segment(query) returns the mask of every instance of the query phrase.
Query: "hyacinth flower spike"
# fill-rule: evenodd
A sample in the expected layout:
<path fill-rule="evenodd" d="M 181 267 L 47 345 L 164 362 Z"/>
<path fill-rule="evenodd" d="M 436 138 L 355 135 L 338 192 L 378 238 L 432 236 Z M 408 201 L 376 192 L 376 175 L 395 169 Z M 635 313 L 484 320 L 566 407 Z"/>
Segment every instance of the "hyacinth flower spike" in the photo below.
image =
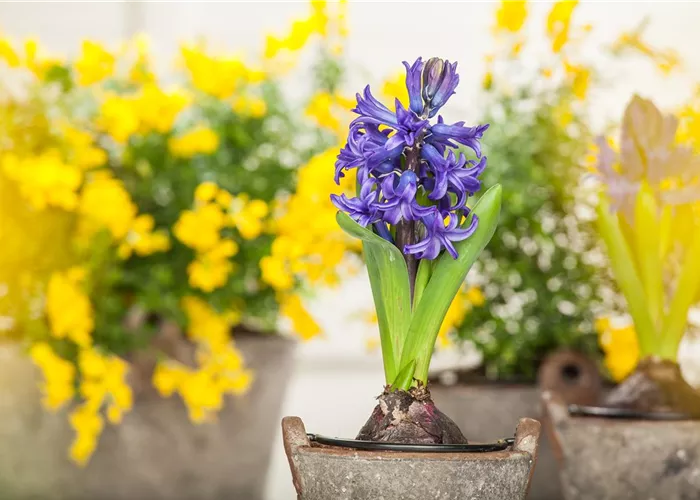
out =
<path fill-rule="evenodd" d="M 354 170 L 360 187 L 358 197 L 332 196 L 332 201 L 338 209 L 337 222 L 347 233 L 361 240 L 377 313 L 387 389 L 381 397 L 383 402 L 360 432 L 359 439 L 407 442 L 464 442 L 464 437 L 451 420 L 434 407 L 427 391 L 428 371 L 437 336 L 448 309 L 473 264 L 494 233 L 500 212 L 501 190 L 499 184 L 488 189 L 470 209 L 468 202 L 481 188 L 479 177 L 487 166 L 487 158 L 482 155 L 480 141 L 489 125 L 465 126 L 463 121 L 448 125 L 438 113 L 454 93 L 459 83 L 457 64 L 435 58 L 425 61 L 419 58 L 411 64 L 404 62 L 409 100 L 408 108 L 396 99 L 393 111 L 374 97 L 368 85 L 357 97 L 357 105 L 352 111 L 358 115 L 350 125 L 347 142 L 340 152 L 335 167 L 335 181 Z M 394 410 L 405 413 L 409 407 L 413 408 L 406 417 L 406 425 L 396 427 L 387 415 Z M 468 159 L 460 148 L 470 149 L 477 159 Z"/>

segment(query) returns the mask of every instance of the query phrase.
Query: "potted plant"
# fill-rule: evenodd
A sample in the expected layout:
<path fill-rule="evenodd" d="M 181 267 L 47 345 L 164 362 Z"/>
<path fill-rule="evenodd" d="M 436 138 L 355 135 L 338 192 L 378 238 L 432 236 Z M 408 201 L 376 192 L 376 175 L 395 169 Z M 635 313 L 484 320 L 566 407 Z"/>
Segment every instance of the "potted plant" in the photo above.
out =
<path fill-rule="evenodd" d="M 291 368 L 293 341 L 276 333 L 280 318 L 292 322 L 290 330 L 305 339 L 321 331 L 304 307 L 305 284 L 315 279 L 305 267 L 289 273 L 272 259 L 272 246 L 282 247 L 277 221 L 291 213 L 288 204 L 314 180 L 295 175 L 333 142 L 333 135 L 298 119 L 282 95 L 277 53 L 291 55 L 313 37 L 334 27 L 329 13 L 318 4 L 289 34 L 268 39 L 267 59 L 253 66 L 239 57 L 213 53 L 200 45 L 183 45 L 174 87 L 166 87 L 151 70 L 149 51 L 139 42 L 117 56 L 95 42 L 85 41 L 77 61 L 51 59 L 33 40 L 21 47 L 3 38 L 1 56 L 22 86 L 20 96 L 3 87 L 0 174 L 2 239 L 13 243 L 0 250 L 0 331 L 11 340 L 3 343 L 3 406 L 0 443 L 7 452 L 0 461 L 0 489 L 14 499 L 50 496 L 54 498 L 219 498 L 222 494 L 253 499 L 261 497 L 279 410 Z M 294 242 L 295 256 L 314 261 L 320 249 Z M 335 239 L 334 252 L 343 254 L 344 239 Z"/>
<path fill-rule="evenodd" d="M 700 448 L 700 393 L 685 381 L 677 363 L 679 345 L 686 331 L 688 310 L 697 300 L 700 283 L 697 201 L 697 175 L 700 160 L 689 147 L 678 143 L 676 136 L 678 121 L 673 115 L 663 115 L 651 101 L 635 96 L 627 106 L 622 123 L 618 153 L 603 139 L 599 140 L 597 175 L 602 185 L 597 208 L 598 228 L 606 247 L 611 269 L 633 322 L 640 358 L 634 371 L 604 397 L 597 407 L 566 407 L 555 391 L 543 394 L 556 450 L 561 465 L 564 494 L 567 499 L 620 498 L 693 498 L 700 489 L 696 472 Z"/>
<path fill-rule="evenodd" d="M 300 418 L 288 417 L 283 420 L 283 438 L 295 485 L 300 499 L 389 497 L 396 498 L 524 498 L 535 461 L 540 423 L 525 418 L 519 423 L 514 442 L 500 442 L 489 448 L 500 450 L 477 454 L 455 423 L 434 405 L 427 384 L 431 357 L 444 316 L 476 258 L 489 241 L 497 225 L 501 202 L 501 186 L 492 186 L 472 208 L 466 203 L 482 186 L 478 179 L 486 166 L 486 157 L 481 154 L 480 141 L 488 126 L 467 127 L 463 121 L 448 125 L 440 115 L 431 123 L 460 83 L 455 64 L 434 57 L 424 62 L 420 57 L 412 64 L 405 63 L 409 105 L 406 109 L 397 98 L 393 112 L 376 99 L 368 86 L 357 96 L 356 119 L 351 123 L 347 143 L 338 156 L 335 171 L 336 182 L 355 169 L 358 188 L 356 197 L 332 195 L 334 204 L 339 208 L 337 222 L 347 233 L 361 240 L 378 318 L 386 386 L 375 409 L 354 440 L 348 441 L 307 436 Z M 475 156 L 472 160 L 453 148 L 466 145 Z"/>

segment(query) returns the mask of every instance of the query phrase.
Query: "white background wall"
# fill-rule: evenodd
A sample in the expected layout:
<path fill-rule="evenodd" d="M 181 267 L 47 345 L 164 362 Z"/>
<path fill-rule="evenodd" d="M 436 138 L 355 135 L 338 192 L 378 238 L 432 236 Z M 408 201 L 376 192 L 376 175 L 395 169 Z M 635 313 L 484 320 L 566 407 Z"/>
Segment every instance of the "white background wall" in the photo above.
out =
<path fill-rule="evenodd" d="M 5 2 L 0 4 L 0 31 L 16 37 L 35 35 L 55 53 L 75 54 L 83 37 L 115 44 L 132 33 L 145 32 L 150 36 L 154 52 L 163 71 L 176 52 L 177 42 L 203 36 L 215 47 L 235 49 L 254 55 L 262 49 L 263 33 L 284 30 L 293 18 L 305 15 L 308 7 L 304 2 L 255 2 L 223 3 L 191 2 L 169 3 L 121 2 L 64 3 Z M 493 22 L 493 2 L 410 2 L 352 2 L 349 7 L 350 36 L 347 47 L 351 73 L 348 90 L 360 89 L 366 82 L 375 83 L 401 69 L 400 61 L 436 55 L 460 62 L 462 85 L 451 103 L 466 120 L 476 116 L 476 99 L 483 68 L 483 56 L 494 47 L 488 31 Z M 358 311 L 372 308 L 366 279 L 361 276 L 349 281 L 343 289 L 321 294 L 311 307 L 327 333 L 324 339 L 299 347 L 298 367 L 285 402 L 284 414 L 302 415 L 311 431 L 330 435 L 353 436 L 373 407 L 373 396 L 382 389 L 382 373 L 378 356 L 365 353 L 363 339 L 370 335 L 368 328 L 358 317 Z M 590 95 L 598 123 L 619 116 L 631 91 L 651 97 L 662 106 L 673 107 L 684 101 L 700 78 L 700 59 L 696 53 L 700 42 L 700 3 L 646 2 L 583 2 L 574 16 L 578 24 L 591 23 L 594 27 L 590 48 L 583 55 L 591 60 L 601 60 L 597 42 L 611 42 L 620 32 L 636 26 L 646 15 L 651 18 L 648 40 L 659 47 L 671 46 L 679 50 L 685 61 L 685 72 L 669 80 L 659 76 L 649 64 L 604 65 L 604 77 L 614 85 L 614 90 Z M 267 495 L 270 500 L 293 499 L 294 495 L 281 444 L 277 442 Z M 534 21 L 530 27 L 533 48 L 522 62 L 534 67 L 538 55 L 548 52 L 542 36 L 544 19 L 551 4 L 544 2 L 531 6 Z M 291 85 L 291 94 L 303 87 Z"/>

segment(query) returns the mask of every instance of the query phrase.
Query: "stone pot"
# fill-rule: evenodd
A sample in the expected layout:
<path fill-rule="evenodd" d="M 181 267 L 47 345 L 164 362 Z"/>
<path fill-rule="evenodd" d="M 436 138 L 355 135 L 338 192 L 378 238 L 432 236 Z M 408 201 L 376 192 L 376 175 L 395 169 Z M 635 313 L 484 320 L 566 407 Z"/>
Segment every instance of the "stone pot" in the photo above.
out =
<path fill-rule="evenodd" d="M 297 417 L 285 417 L 282 422 L 283 439 L 292 474 L 293 482 L 300 500 L 426 500 L 496 500 L 525 499 L 537 456 L 540 431 L 540 422 L 530 419 L 521 419 L 517 427 L 513 446 L 503 451 L 480 453 L 426 453 L 383 451 L 369 451 L 321 445 L 309 441 L 303 422 Z"/>
<path fill-rule="evenodd" d="M 135 406 L 118 426 L 106 425 L 95 453 L 85 468 L 78 468 L 66 457 L 74 434 L 68 423 L 66 412 L 51 414 L 41 407 L 37 385 L 41 376 L 16 344 L 0 347 L 0 497 L 16 500 L 44 498 L 78 500 L 165 499 L 172 500 L 211 499 L 237 499 L 254 500 L 262 498 L 273 442 L 286 386 L 292 370 L 294 342 L 276 336 L 250 335 L 235 338 L 248 366 L 254 370 L 255 381 L 249 393 L 243 396 L 227 398 L 216 422 L 197 425 L 191 423 L 179 396 L 164 399 L 153 390 L 135 387 Z"/>
<path fill-rule="evenodd" d="M 593 362 L 581 354 L 568 351 L 562 351 L 549 356 L 542 365 L 539 374 L 539 383 L 511 383 L 498 381 L 474 380 L 450 386 L 435 384 L 431 385 L 431 395 L 438 408 L 455 421 L 467 438 L 478 436 L 481 440 L 491 441 L 509 436 L 512 432 L 512 422 L 521 416 L 540 420 L 541 415 L 540 386 L 563 388 L 569 403 L 590 404 L 599 398 L 601 383 L 598 369 Z M 561 500 L 562 496 L 558 470 L 554 456 L 547 442 L 547 436 L 543 435 L 528 500 Z"/>
<path fill-rule="evenodd" d="M 546 417 L 544 424 L 560 466 L 563 498 L 569 500 L 692 500 L 700 498 L 700 420 L 679 420 L 673 421 L 620 419 L 569 415 L 568 404 L 555 392 L 544 392 L 542 396 Z"/>

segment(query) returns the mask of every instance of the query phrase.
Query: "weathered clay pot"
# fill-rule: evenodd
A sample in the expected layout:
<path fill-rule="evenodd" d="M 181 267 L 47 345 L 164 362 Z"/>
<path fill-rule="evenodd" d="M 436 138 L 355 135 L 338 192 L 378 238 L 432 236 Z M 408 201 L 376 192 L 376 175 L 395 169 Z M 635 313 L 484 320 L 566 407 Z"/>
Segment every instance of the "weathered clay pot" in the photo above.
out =
<path fill-rule="evenodd" d="M 215 423 L 192 425 L 179 397 L 163 398 L 152 390 L 137 389 L 134 407 L 117 426 L 107 425 L 95 453 L 85 468 L 79 468 L 68 460 L 67 455 L 73 435 L 65 413 L 51 414 L 41 407 L 37 384 L 41 377 L 16 345 L 0 346 L 0 493 L 0 497 L 16 500 L 48 498 L 72 500 L 199 499 L 237 499 L 254 500 L 262 498 L 271 451 L 286 384 L 291 372 L 294 345 L 292 341 L 272 336 L 245 336 L 237 339 L 237 344 L 255 375 L 254 385 L 246 396 L 228 398 Z"/>
<path fill-rule="evenodd" d="M 294 484 L 300 500 L 423 500 L 427 499 L 444 500 L 499 500 L 522 499 L 526 497 L 537 455 L 540 431 L 539 421 L 521 418 L 516 430 L 514 446 L 504 451 L 481 453 L 416 453 L 389 451 L 368 451 L 312 444 L 308 438 L 302 421 L 297 417 L 285 417 L 282 422 L 284 446 L 290 465 Z"/>
<path fill-rule="evenodd" d="M 587 358 L 577 353 L 563 351 L 552 355 L 542 364 L 539 376 L 539 384 L 495 382 L 466 383 L 449 386 L 435 384 L 431 385 L 431 394 L 437 406 L 454 420 L 468 439 L 477 436 L 482 440 L 491 441 L 506 437 L 512 433 L 512 422 L 522 416 L 540 420 L 541 415 L 540 386 L 563 388 L 569 403 L 590 404 L 599 398 L 601 382 L 597 367 Z M 557 465 L 546 435 L 543 435 L 528 500 L 561 500 L 562 496 Z"/>
<path fill-rule="evenodd" d="M 700 421 L 694 420 L 671 421 L 616 419 L 582 416 L 573 417 L 569 413 L 567 404 L 557 393 L 545 392 L 542 396 L 546 414 L 545 424 L 561 468 L 563 496 L 566 500 L 688 500 L 700 498 Z"/>

